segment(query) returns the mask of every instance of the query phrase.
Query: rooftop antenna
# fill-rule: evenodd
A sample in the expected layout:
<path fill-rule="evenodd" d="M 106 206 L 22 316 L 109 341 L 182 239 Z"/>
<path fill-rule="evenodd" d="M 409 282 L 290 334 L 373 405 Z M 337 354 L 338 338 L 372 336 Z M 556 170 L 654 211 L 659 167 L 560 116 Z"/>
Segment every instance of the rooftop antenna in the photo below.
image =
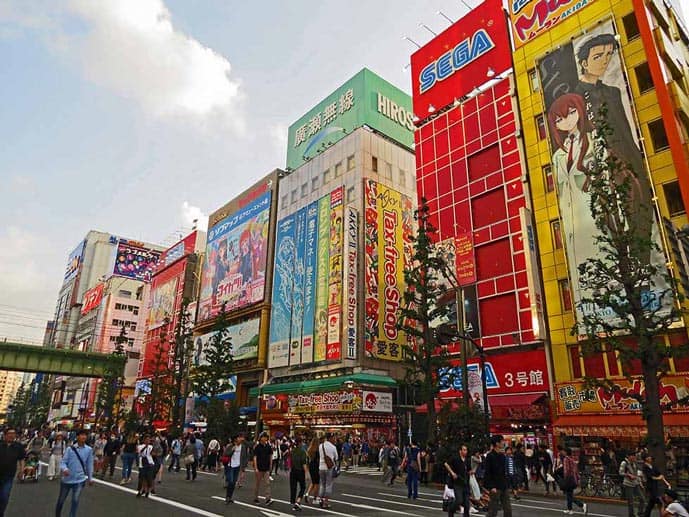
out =
<path fill-rule="evenodd" d="M 438 9 L 437 14 L 441 16 L 451 24 L 455 24 L 453 23 L 455 22 L 441 11 L 439 10 Z"/>
<path fill-rule="evenodd" d="M 425 24 L 420 22 L 418 25 L 420 27 L 424 28 L 434 36 L 437 36 L 437 33 L 435 32 Z"/>
<path fill-rule="evenodd" d="M 408 37 L 408 36 L 405 35 L 401 37 L 403 38 L 401 39 L 406 40 L 413 44 L 418 48 L 420 49 L 421 47 L 422 46 L 415 41 Z"/>

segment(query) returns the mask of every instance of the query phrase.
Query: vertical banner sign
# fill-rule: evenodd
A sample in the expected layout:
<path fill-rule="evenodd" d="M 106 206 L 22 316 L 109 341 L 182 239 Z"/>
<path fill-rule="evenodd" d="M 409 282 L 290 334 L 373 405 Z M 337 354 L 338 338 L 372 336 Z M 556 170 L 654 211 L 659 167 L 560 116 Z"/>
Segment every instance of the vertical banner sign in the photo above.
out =
<path fill-rule="evenodd" d="M 455 264 L 458 283 L 462 286 L 475 283 L 477 280 L 476 267 L 474 255 L 472 234 L 469 232 L 459 234 L 455 238 Z"/>
<path fill-rule="evenodd" d="M 289 363 L 293 365 L 301 363 L 302 328 L 303 324 L 304 304 L 303 292 L 304 288 L 304 250 L 306 215 L 306 208 L 303 208 L 295 214 L 295 258 L 293 266 L 292 304 L 291 305 L 292 309 L 289 341 L 290 339 L 290 356 Z"/>
<path fill-rule="evenodd" d="M 295 218 L 293 214 L 281 220 L 277 225 L 275 255 L 270 332 L 269 355 L 269 367 L 273 368 L 289 365 L 289 333 L 291 322 L 291 312 L 294 264 L 296 251 L 295 238 Z"/>
<path fill-rule="evenodd" d="M 532 215 L 528 209 L 522 207 L 519 212 L 523 241 L 525 245 L 525 256 L 527 280 L 534 339 L 539 339 L 541 335 L 545 330 L 545 326 L 540 271 L 538 267 L 535 231 L 533 224 Z"/>
<path fill-rule="evenodd" d="M 342 325 L 341 316 L 342 312 L 343 242 L 343 186 L 331 192 L 330 201 L 330 237 L 329 242 L 330 250 L 329 254 L 328 297 L 328 324 L 327 337 L 326 360 L 340 360 L 342 355 L 342 345 L 341 341 Z"/>
<path fill-rule="evenodd" d="M 591 303 L 583 304 L 582 300 L 592 295 L 583 288 L 580 280 L 579 265 L 589 259 L 606 259 L 594 241 L 600 233 L 590 211 L 589 170 L 596 166 L 595 135 L 596 124 L 602 107 L 608 109 L 605 118 L 611 132 L 607 140 L 606 154 L 618 157 L 635 173 L 630 192 L 632 206 L 637 207 L 629 226 L 636 229 L 640 238 L 653 240 L 661 249 L 660 236 L 653 209 L 651 185 L 637 137 L 638 129 L 633 117 L 631 100 L 628 93 L 614 25 L 609 21 L 597 25 L 585 33 L 560 46 L 541 59 L 538 66 L 546 109 L 560 214 L 577 321 L 581 324 L 585 316 L 595 314 L 613 324 L 617 317 L 612 307 L 598 307 Z M 642 295 L 642 302 L 651 310 L 660 310 L 660 314 L 667 314 L 674 303 L 672 297 L 663 295 L 669 288 L 663 274 L 666 270 L 664 254 L 653 249 L 641 259 L 658 267 L 659 273 Z M 632 175 L 631 171 L 615 171 L 621 175 Z"/>
<path fill-rule="evenodd" d="M 379 317 L 378 284 L 378 211 L 377 203 L 378 189 L 378 183 L 372 180 L 364 180 L 365 222 L 364 246 L 365 250 L 365 266 L 364 270 L 365 278 L 365 349 L 368 354 L 374 356 L 378 333 Z"/>
<path fill-rule="evenodd" d="M 346 332 L 346 345 L 347 343 L 346 356 L 347 359 L 356 359 L 357 349 L 357 279 L 358 281 L 357 272 L 358 258 L 357 254 L 358 244 L 358 213 L 354 208 L 347 206 L 345 213 L 345 251 L 346 273 L 345 277 L 346 315 L 346 320 L 345 324 Z"/>
<path fill-rule="evenodd" d="M 318 209 L 318 228 L 317 261 L 316 300 L 316 313 L 315 317 L 316 333 L 316 337 L 314 353 L 314 362 L 323 361 L 326 357 L 327 334 L 328 324 L 328 301 L 329 255 L 330 247 L 329 243 L 330 223 L 330 196 L 325 196 L 319 200 Z"/>
<path fill-rule="evenodd" d="M 309 363 L 313 362 L 314 354 L 314 329 L 315 313 L 316 291 L 316 262 L 317 242 L 318 220 L 318 201 L 309 204 L 306 210 L 305 245 L 304 268 L 304 303 L 302 333 L 302 340 L 301 363 Z"/>

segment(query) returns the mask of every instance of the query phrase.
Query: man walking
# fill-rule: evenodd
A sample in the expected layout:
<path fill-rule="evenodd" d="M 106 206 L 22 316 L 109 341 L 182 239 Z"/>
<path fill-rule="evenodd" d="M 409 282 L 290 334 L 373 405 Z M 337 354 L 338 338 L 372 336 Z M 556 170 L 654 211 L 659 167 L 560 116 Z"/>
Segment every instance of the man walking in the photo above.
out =
<path fill-rule="evenodd" d="M 113 477 L 118 455 L 120 454 L 121 442 L 115 433 L 112 431 L 104 448 L 104 459 L 101 474 L 101 479 L 104 479 L 106 471 L 109 471 L 109 478 Z"/>
<path fill-rule="evenodd" d="M 291 464 L 289 480 L 290 486 L 290 502 L 294 511 L 301 511 L 301 502 L 306 489 L 306 474 L 308 471 L 308 458 L 302 446 L 302 439 L 298 436 L 295 440 L 294 445 L 290 454 L 291 460 Z M 299 485 L 299 491 L 297 495 L 297 485 Z"/>
<path fill-rule="evenodd" d="M 326 509 L 330 508 L 329 499 L 332 494 L 334 477 L 333 472 L 334 468 L 338 463 L 339 458 L 336 446 L 331 443 L 331 434 L 327 432 L 325 441 L 320 445 L 319 450 L 320 458 L 319 463 L 320 485 L 320 507 Z"/>
<path fill-rule="evenodd" d="M 448 517 L 454 517 L 455 512 L 458 507 L 457 505 L 461 505 L 463 509 L 463 517 L 469 517 L 470 513 L 471 505 L 469 497 L 469 477 L 470 467 L 468 455 L 468 449 L 466 445 L 461 445 L 459 452 L 459 456 L 451 459 L 449 463 L 445 462 L 444 466 L 448 474 L 447 483 L 448 488 L 453 489 L 455 494 L 455 503 L 448 508 Z"/>
<path fill-rule="evenodd" d="M 490 499 L 487 517 L 495 517 L 498 511 L 498 507 L 501 503 L 504 517 L 512 517 L 511 501 L 506 476 L 506 462 L 503 447 L 503 439 L 502 435 L 496 435 L 491 438 L 492 450 L 486 455 L 485 466 L 484 485 L 490 494 Z"/>
<path fill-rule="evenodd" d="M 628 517 L 635 517 L 634 506 L 635 499 L 638 500 L 638 514 L 641 515 L 645 504 L 645 499 L 641 490 L 641 481 L 638 475 L 638 470 L 636 462 L 636 454 L 632 451 L 627 451 L 625 459 L 620 463 L 619 474 L 622 478 L 623 487 L 625 499 L 627 500 L 628 512 Z"/>
<path fill-rule="evenodd" d="M 265 488 L 265 499 L 264 504 L 267 506 L 273 503 L 271 496 L 270 475 L 272 464 L 273 450 L 271 446 L 268 442 L 269 438 L 267 432 L 262 432 L 259 438 L 259 442 L 255 445 L 253 463 L 256 479 L 254 493 L 254 503 L 260 503 L 259 495 L 262 484 Z"/>
<path fill-rule="evenodd" d="M 4 516 L 8 503 L 15 475 L 15 473 L 20 480 L 23 473 L 24 465 L 24 461 L 26 454 L 23 446 L 16 440 L 17 434 L 15 429 L 10 427 L 5 430 L 3 440 L 0 444 L 0 517 Z"/>
<path fill-rule="evenodd" d="M 170 463 L 168 468 L 168 472 L 171 472 L 174 467 L 175 472 L 179 472 L 180 468 L 180 457 L 182 450 L 182 442 L 179 437 L 175 437 L 171 444 L 171 458 Z"/>
<path fill-rule="evenodd" d="M 67 449 L 60 464 L 60 468 L 63 477 L 61 481 L 59 497 L 56 505 L 55 512 L 56 517 L 60 517 L 63 505 L 70 492 L 72 492 L 72 499 L 70 511 L 70 517 L 75 517 L 77 513 L 80 495 L 87 481 L 92 486 L 94 458 L 92 448 L 86 445 L 87 434 L 86 430 L 81 429 L 77 434 L 76 443 Z"/>
<path fill-rule="evenodd" d="M 648 499 L 646 507 L 643 514 L 643 517 L 650 517 L 653 510 L 656 506 L 662 508 L 661 496 L 663 492 L 659 482 L 661 481 L 665 484 L 667 488 L 671 488 L 670 483 L 666 480 L 664 476 L 653 464 L 653 457 L 648 453 L 644 459 L 643 472 L 646 479 L 646 487 Z"/>

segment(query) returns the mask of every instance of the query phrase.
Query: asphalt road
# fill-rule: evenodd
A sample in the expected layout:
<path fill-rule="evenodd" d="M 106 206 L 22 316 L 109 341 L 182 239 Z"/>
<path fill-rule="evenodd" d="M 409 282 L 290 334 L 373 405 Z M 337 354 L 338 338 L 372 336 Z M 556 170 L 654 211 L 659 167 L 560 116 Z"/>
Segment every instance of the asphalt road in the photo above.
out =
<path fill-rule="evenodd" d="M 253 472 L 247 472 L 248 485 L 235 491 L 235 504 L 225 505 L 221 475 L 200 472 L 196 481 L 187 482 L 183 473 L 165 473 L 162 484 L 157 485 L 157 495 L 147 499 L 137 498 L 131 486 L 121 487 L 119 483 L 119 469 L 115 474 L 114 482 L 97 480 L 93 487 L 86 487 L 82 494 L 79 510 L 79 516 L 173 517 L 190 516 L 217 517 L 222 516 L 281 517 L 295 514 L 289 503 L 289 484 L 287 476 L 281 473 L 272 484 L 274 504 L 269 507 L 253 504 Z M 402 516 L 421 517 L 444 514 L 441 509 L 441 491 L 430 486 L 420 488 L 419 500 L 411 501 L 406 498 L 406 488 L 401 482 L 393 487 L 384 486 L 380 481 L 380 474 L 374 469 L 363 468 L 357 473 L 345 472 L 337 479 L 330 510 L 305 505 L 299 515 L 327 517 L 331 515 L 343 516 L 390 517 Z M 38 517 L 54 515 L 54 507 L 59 490 L 59 482 L 43 479 L 36 483 L 15 483 L 6 516 Z M 554 516 L 563 514 L 564 500 L 557 498 L 545 498 L 532 493 L 522 495 L 521 501 L 513 501 L 513 513 L 514 517 Z M 589 515 L 593 517 L 622 517 L 626 515 L 626 507 L 614 504 L 589 503 Z M 68 515 L 69 500 L 63 510 L 63 515 Z"/>

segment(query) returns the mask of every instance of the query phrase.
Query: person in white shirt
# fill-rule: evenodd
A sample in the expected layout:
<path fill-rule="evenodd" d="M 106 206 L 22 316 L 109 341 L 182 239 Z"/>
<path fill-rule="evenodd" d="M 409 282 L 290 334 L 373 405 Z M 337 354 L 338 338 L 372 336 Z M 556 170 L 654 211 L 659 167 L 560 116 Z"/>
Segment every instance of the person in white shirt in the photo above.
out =
<path fill-rule="evenodd" d="M 52 443 L 50 450 L 50 455 L 49 457 L 47 475 L 49 480 L 52 480 L 59 475 L 60 466 L 65 450 L 65 446 L 64 439 L 61 433 L 58 433 Z"/>
<path fill-rule="evenodd" d="M 320 485 L 320 507 L 326 509 L 330 508 L 329 499 L 332 494 L 333 486 L 333 470 L 338 461 L 338 454 L 335 445 L 331 443 L 331 434 L 327 433 L 324 440 L 319 447 L 320 458 L 319 463 Z"/>
<path fill-rule="evenodd" d="M 154 461 L 152 455 L 153 448 L 149 436 L 145 436 L 142 443 L 137 448 L 139 472 L 139 489 L 137 493 L 137 497 L 143 496 L 148 497 L 150 492 L 153 487 Z"/>
<path fill-rule="evenodd" d="M 663 503 L 663 508 L 661 512 L 661 517 L 689 517 L 689 513 L 683 505 L 677 501 L 678 497 L 678 493 L 672 489 L 667 489 L 662 497 Z"/>
<path fill-rule="evenodd" d="M 220 442 L 214 438 L 209 441 L 207 452 L 207 468 L 209 471 L 216 472 L 218 471 L 218 457 L 220 449 Z"/>

